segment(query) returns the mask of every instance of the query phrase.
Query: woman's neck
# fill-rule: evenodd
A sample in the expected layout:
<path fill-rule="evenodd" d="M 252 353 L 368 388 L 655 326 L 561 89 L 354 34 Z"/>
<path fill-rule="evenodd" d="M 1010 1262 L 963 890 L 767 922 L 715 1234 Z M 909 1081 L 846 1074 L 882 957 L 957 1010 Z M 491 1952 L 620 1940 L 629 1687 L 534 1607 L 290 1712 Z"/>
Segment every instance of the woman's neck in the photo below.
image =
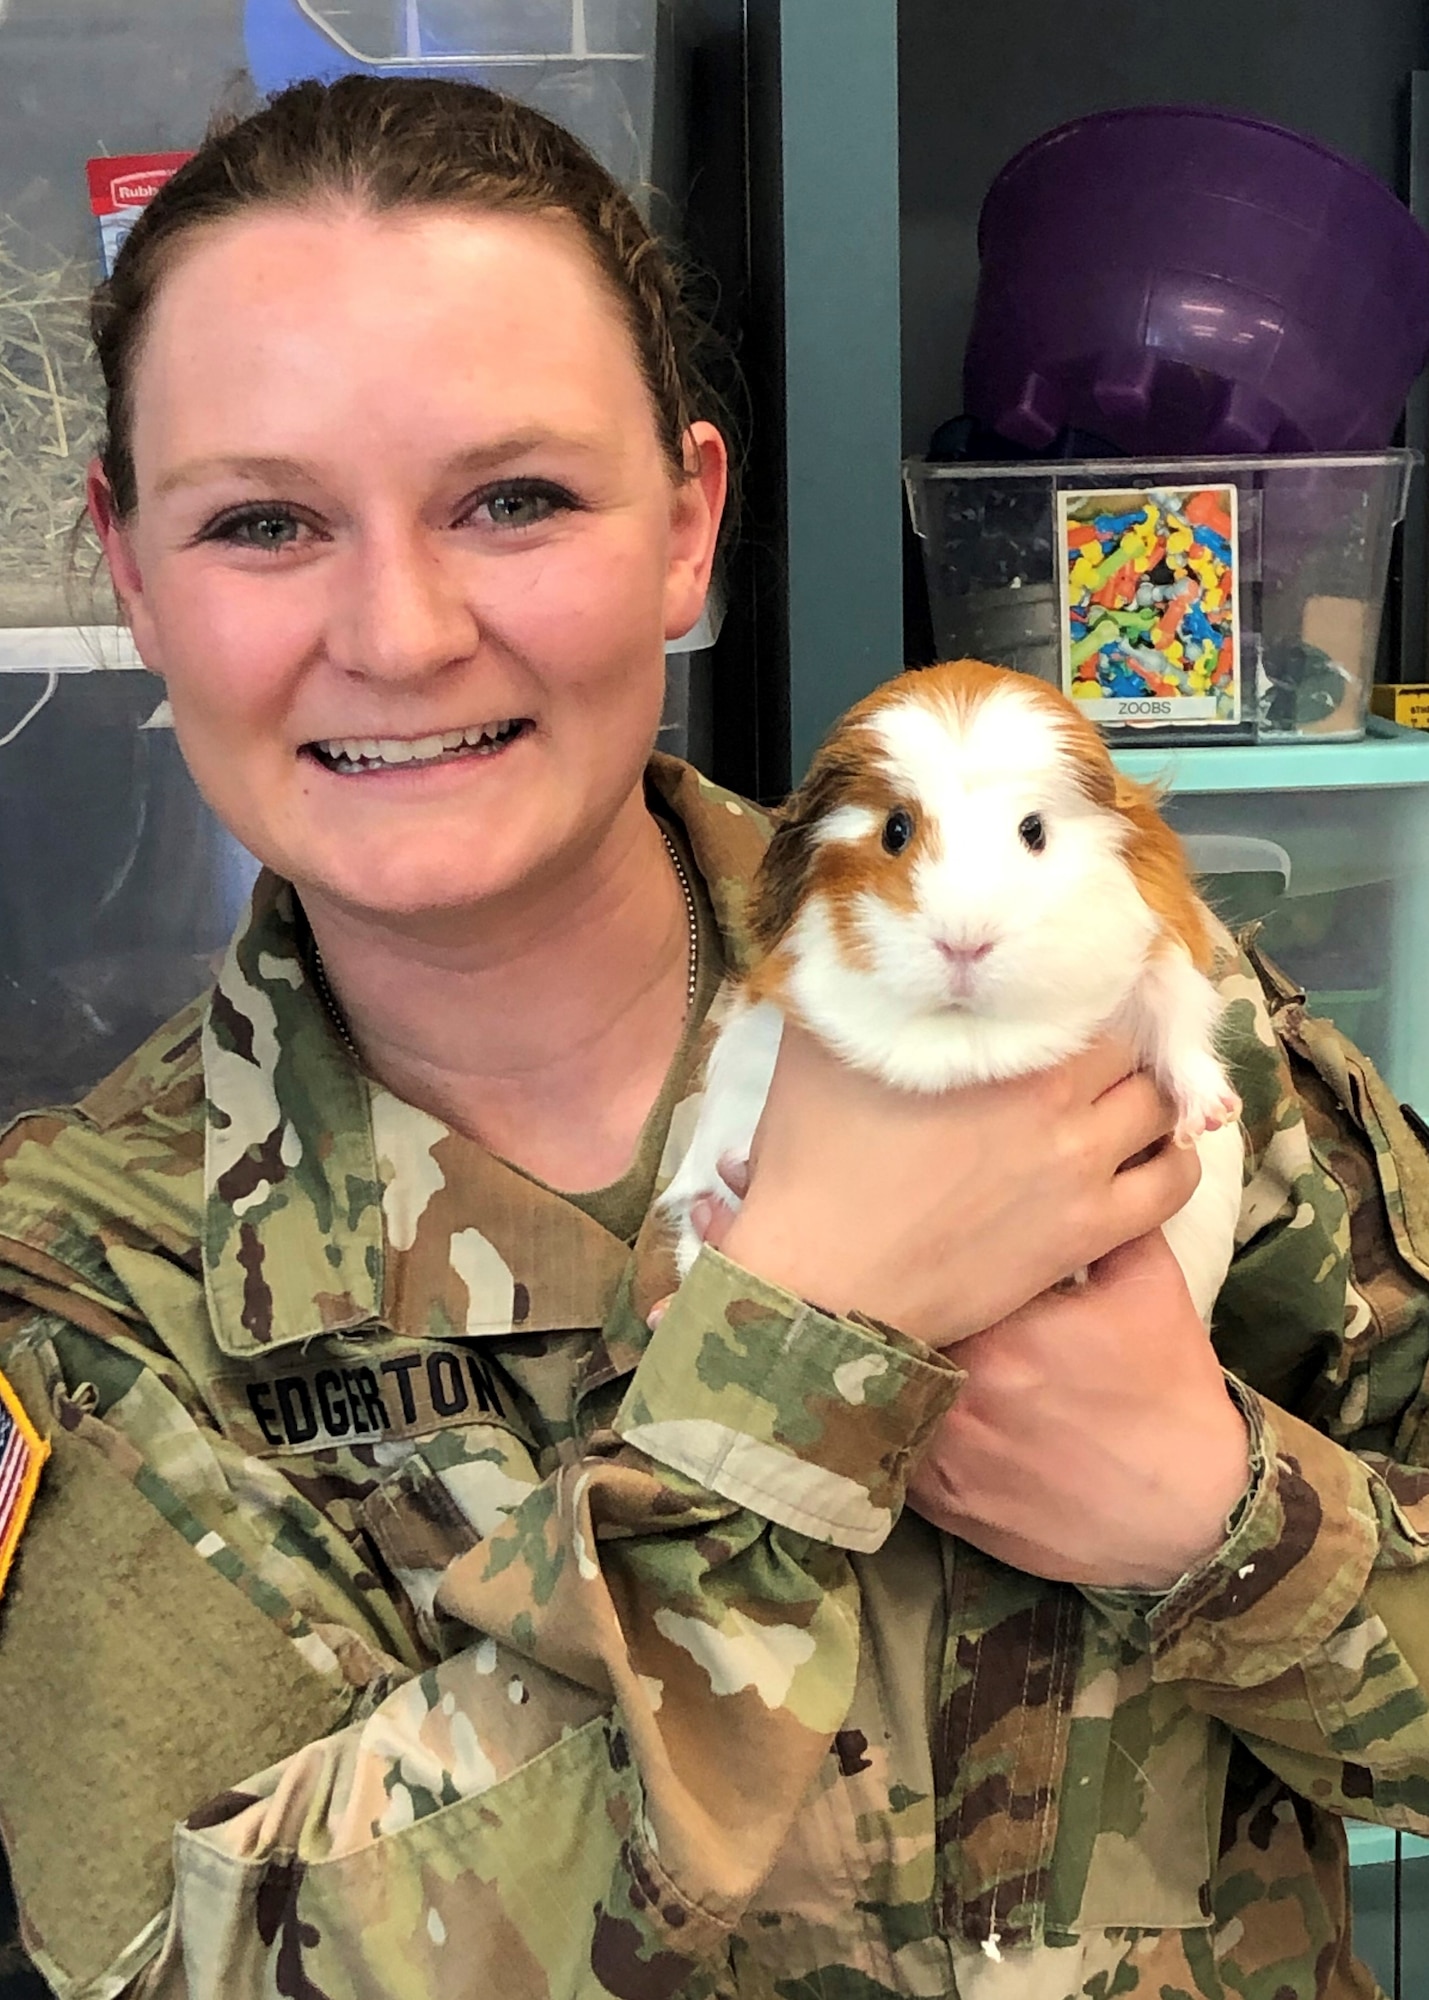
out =
<path fill-rule="evenodd" d="M 331 903 L 309 889 L 301 892 L 328 983 L 368 1073 L 390 1090 L 553 1186 L 577 1190 L 603 1186 L 624 1174 L 681 1039 L 686 1011 L 689 926 L 684 895 L 657 825 L 637 797 L 595 854 L 504 908 L 485 909 L 472 921 L 419 930 Z"/>

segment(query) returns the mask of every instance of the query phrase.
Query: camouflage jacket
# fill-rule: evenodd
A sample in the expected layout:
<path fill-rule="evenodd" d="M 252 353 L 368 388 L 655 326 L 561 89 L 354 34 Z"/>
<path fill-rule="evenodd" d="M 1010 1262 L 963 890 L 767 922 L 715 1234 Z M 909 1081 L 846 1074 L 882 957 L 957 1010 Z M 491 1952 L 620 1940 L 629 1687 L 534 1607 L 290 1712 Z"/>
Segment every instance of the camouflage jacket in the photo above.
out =
<path fill-rule="evenodd" d="M 1347 1947 L 1342 1813 L 1429 1829 L 1429 1462 L 1429 1171 L 1376 1075 L 1278 986 L 1229 961 L 1223 978 L 1250 1144 L 1240 1248 L 1216 1327 L 1254 1436 L 1253 1483 L 1225 1547 L 1163 1598 L 1070 1589 L 1013 1572 L 902 1511 L 905 1468 L 958 1392 L 959 1369 L 883 1327 L 829 1317 L 705 1252 L 652 1336 L 643 1315 L 670 1279 L 654 1228 L 630 1252 L 586 1215 L 363 1078 L 341 1049 L 304 975 L 289 890 L 265 880 L 210 999 L 175 1019 L 76 1111 L 25 1116 L 0 1144 L 0 1363 L 54 1448 L 0 1615 L 0 1815 L 29 1949 L 61 1995 L 345 2000 L 478 1994 L 509 2000 L 864 2000 L 957 1993 L 964 2000 L 1301 2000 L 1371 1994 Z M 737 963 L 743 895 L 766 833 L 758 814 L 664 759 L 653 778 L 682 820 Z M 692 1098 L 676 1110 L 663 1172 L 689 1129 Z"/>

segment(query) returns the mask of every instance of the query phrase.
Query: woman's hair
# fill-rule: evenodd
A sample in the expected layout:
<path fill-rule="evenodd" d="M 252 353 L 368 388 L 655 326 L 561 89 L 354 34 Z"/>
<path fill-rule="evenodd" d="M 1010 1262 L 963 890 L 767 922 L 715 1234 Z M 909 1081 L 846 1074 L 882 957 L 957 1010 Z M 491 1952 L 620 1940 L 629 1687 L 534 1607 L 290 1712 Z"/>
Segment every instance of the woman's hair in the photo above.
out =
<path fill-rule="evenodd" d="M 651 400 L 662 445 L 675 472 L 684 474 L 684 435 L 695 418 L 723 414 L 703 377 L 699 355 L 709 330 L 689 305 L 673 262 L 623 189 L 575 137 L 543 114 L 498 92 L 451 80 L 352 76 L 329 84 L 295 83 L 248 117 L 217 121 L 194 156 L 160 189 L 139 218 L 91 303 L 91 328 L 105 384 L 105 431 L 99 455 L 121 518 L 133 511 L 137 499 L 131 441 L 134 372 L 155 295 L 182 242 L 201 228 L 264 208 L 301 209 L 332 202 L 350 202 L 375 215 L 425 207 L 568 217 L 576 224 L 625 319 Z"/>

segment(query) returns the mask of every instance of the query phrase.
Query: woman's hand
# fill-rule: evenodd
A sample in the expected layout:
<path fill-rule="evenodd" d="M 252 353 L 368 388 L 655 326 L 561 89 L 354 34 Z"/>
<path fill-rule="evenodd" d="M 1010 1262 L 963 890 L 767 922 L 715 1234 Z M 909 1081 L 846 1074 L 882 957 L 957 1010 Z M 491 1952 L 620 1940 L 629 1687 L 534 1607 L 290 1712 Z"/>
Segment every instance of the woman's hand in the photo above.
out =
<path fill-rule="evenodd" d="M 747 1195 L 738 1214 L 709 1238 L 743 1267 L 831 1311 L 863 1313 L 940 1348 L 990 1326 L 1123 1243 L 1155 1230 L 1190 1198 L 1200 1173 L 1193 1151 L 1161 1146 L 1176 1116 L 1126 1044 L 1108 1039 L 1051 1071 L 937 1095 L 895 1090 L 850 1067 L 792 1024 L 787 1026 L 769 1098 L 755 1140 Z"/>
<path fill-rule="evenodd" d="M 1169 1249 L 1159 1231 L 1119 1249 L 1090 1271 L 1086 1286 L 1044 1296 L 960 1345 L 955 1356 L 969 1378 L 927 1447 L 909 1483 L 909 1503 L 932 1523 L 1026 1573 L 1092 1586 L 1164 1590 L 1216 1550 L 1248 1480 L 1248 1433 Z"/>

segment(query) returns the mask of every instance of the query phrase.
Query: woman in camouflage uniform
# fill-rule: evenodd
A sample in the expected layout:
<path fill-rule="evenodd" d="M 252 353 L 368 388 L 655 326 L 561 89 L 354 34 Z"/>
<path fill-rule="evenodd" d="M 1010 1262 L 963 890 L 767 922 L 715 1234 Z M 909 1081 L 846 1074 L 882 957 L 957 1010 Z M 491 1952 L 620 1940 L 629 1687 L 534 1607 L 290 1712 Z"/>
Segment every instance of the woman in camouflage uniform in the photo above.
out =
<path fill-rule="evenodd" d="M 766 828 L 756 811 L 651 750 L 666 642 L 699 614 L 723 503 L 725 447 L 690 386 L 670 271 L 625 197 L 573 142 L 533 113 L 459 85 L 358 81 L 299 89 L 207 145 L 152 203 L 95 306 L 110 422 L 91 505 L 142 656 L 165 677 L 184 753 L 216 811 L 268 866 L 216 985 L 73 1111 L 23 1117 L 0 1144 L 0 1362 L 49 1454 L 0 1613 L 0 1816 L 30 1951 L 55 1991 L 71 1996 L 734 1996 L 1304 2000 L 1372 1991 L 1348 1952 L 1342 1813 L 1429 1825 L 1420 1395 L 1428 1337 L 1429 1181 L 1378 1080 L 1297 1008 L 1229 955 L 1222 969 L 1251 1161 L 1237 1258 L 1210 1347 L 1156 1229 L 1190 1191 L 1155 1089 L 1106 1046 L 1049 1075 L 933 1101 L 887 1093 L 790 1036 L 742 1215 L 647 1328 L 671 1272 L 648 1207 L 676 1160 Z M 1088 1288 L 1047 1297 L 1057 1278 L 1092 1263 Z"/>

